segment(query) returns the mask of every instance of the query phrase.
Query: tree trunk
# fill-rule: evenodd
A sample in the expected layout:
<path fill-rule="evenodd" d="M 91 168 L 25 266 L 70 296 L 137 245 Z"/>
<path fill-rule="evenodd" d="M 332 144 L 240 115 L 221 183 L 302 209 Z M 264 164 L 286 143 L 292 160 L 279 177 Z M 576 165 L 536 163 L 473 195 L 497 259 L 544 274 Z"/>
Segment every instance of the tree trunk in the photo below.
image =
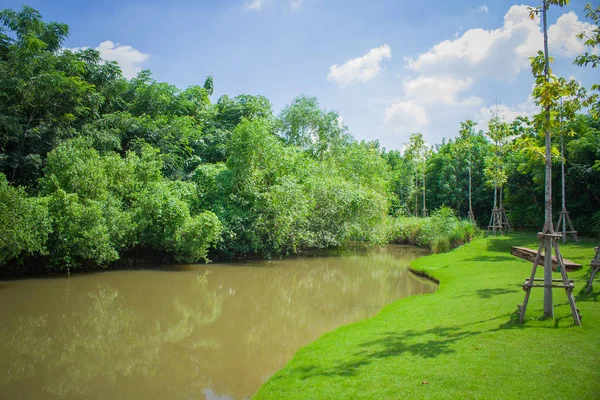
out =
<path fill-rule="evenodd" d="M 553 234 L 552 215 L 552 181 L 551 148 L 550 115 L 550 107 L 548 104 L 545 109 L 546 113 L 545 157 L 546 155 L 545 166 L 545 222 L 543 232 L 549 234 Z M 554 316 L 553 310 L 552 287 L 551 288 L 552 280 L 552 241 L 550 237 L 544 237 L 545 243 L 544 276 L 544 316 L 550 318 Z M 545 81 L 549 82 L 549 66 L 548 45 L 547 22 L 547 0 L 543 0 L 543 28 L 544 48 L 545 68 L 544 72 L 545 76 Z"/>
<path fill-rule="evenodd" d="M 423 167 L 423 210 L 426 210 L 426 177 L 425 164 Z"/>
<path fill-rule="evenodd" d="M 469 194 L 469 213 L 472 213 L 472 192 L 471 187 L 472 183 L 471 168 L 471 161 L 469 158 L 469 166 L 468 170 L 469 176 L 469 188 L 468 186 Z"/>

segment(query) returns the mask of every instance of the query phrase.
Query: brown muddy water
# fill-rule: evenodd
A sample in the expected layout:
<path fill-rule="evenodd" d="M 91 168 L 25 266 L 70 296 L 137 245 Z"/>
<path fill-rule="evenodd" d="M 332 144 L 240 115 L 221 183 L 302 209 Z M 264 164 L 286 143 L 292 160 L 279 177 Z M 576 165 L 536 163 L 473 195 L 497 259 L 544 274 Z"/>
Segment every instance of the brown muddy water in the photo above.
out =
<path fill-rule="evenodd" d="M 0 282 L 0 399 L 241 399 L 250 397 L 268 377 L 285 364 L 298 349 L 337 327 L 375 315 L 383 306 L 403 297 L 435 291 L 435 285 L 414 276 L 406 269 L 410 261 L 424 254 L 423 250 L 412 247 L 392 245 L 381 249 L 331 256 L 322 256 L 244 263 L 173 266 L 153 270 L 109 271 L 68 277 Z"/>

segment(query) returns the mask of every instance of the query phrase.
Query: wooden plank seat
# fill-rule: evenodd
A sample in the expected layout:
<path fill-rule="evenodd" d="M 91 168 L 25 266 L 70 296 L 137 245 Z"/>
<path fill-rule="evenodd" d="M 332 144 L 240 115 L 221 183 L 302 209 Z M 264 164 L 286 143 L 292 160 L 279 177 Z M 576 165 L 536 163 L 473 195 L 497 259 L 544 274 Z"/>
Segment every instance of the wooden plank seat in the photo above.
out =
<path fill-rule="evenodd" d="M 538 251 L 528 248 L 516 246 L 511 246 L 511 254 L 523 259 L 534 262 Z M 563 258 L 566 270 L 568 272 L 581 269 L 582 265 Z M 556 256 L 552 256 L 552 270 L 555 271 L 557 270 L 557 265 Z M 539 265 L 542 267 L 544 266 L 544 255 L 541 253 Z"/>

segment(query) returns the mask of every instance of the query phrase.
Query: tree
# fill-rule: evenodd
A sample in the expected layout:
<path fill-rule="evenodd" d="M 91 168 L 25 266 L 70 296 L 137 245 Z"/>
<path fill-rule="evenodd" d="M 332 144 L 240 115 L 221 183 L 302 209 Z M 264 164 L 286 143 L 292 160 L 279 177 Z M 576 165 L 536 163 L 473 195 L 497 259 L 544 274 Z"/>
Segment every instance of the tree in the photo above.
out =
<path fill-rule="evenodd" d="M 322 159 L 327 156 L 333 154 L 351 141 L 351 139 L 347 132 L 347 127 L 343 125 L 341 118 L 336 112 L 332 111 L 321 110 L 317 99 L 313 97 L 299 96 L 293 100 L 293 102 L 282 110 L 279 116 L 280 126 L 280 134 L 288 144 L 300 147 L 308 152 L 314 157 L 318 159 Z"/>
<path fill-rule="evenodd" d="M 421 133 L 414 133 L 416 134 L 411 134 L 405 151 L 405 155 L 412 164 L 414 173 L 415 189 L 415 216 L 418 216 L 418 196 L 420 191 L 423 190 L 423 203 L 425 206 L 425 191 L 424 180 L 426 164 L 427 151 L 428 149 Z M 420 187 L 418 181 L 421 174 L 422 176 L 422 181 L 423 185 Z M 423 214 L 427 212 L 424 206 Z"/>
<path fill-rule="evenodd" d="M 0 11 L 0 25 L 8 29 L 8 35 L 4 35 L 0 41 L 0 85 L 2 92 L 0 99 L 0 131 L 4 132 L 0 140 L 0 148 L 3 157 L 0 158 L 0 170 L 4 172 L 10 181 L 25 184 L 34 184 L 42 169 L 47 152 L 61 140 L 74 134 L 73 127 L 83 120 L 97 113 L 100 98 L 96 93 L 93 84 L 82 78 L 85 73 L 85 63 L 71 52 L 60 52 L 60 46 L 69 33 L 67 25 L 53 22 L 44 24 L 39 13 L 26 5 L 19 13 L 9 9 Z"/>
<path fill-rule="evenodd" d="M 461 123 L 461 128 L 459 131 L 459 139 L 457 142 L 460 149 L 467 153 L 468 173 L 469 176 L 468 183 L 469 207 L 468 216 L 469 221 L 475 221 L 472 205 L 472 157 L 473 139 L 475 127 L 476 123 L 471 120 L 466 121 Z"/>
<path fill-rule="evenodd" d="M 498 228 L 501 232 L 505 226 L 509 228 L 508 221 L 502 204 L 503 186 L 507 180 L 507 175 L 505 169 L 505 160 L 504 158 L 507 144 L 511 135 L 511 131 L 507 122 L 503 121 L 499 113 L 498 106 L 490 110 L 492 116 L 488 123 L 488 130 L 487 134 L 492 142 L 493 154 L 486 159 L 486 165 L 485 174 L 487 178 L 487 184 L 494 188 L 494 196 L 492 213 L 488 229 L 492 229 L 494 234 Z"/>
<path fill-rule="evenodd" d="M 541 8 L 531 9 L 531 19 L 537 12 L 542 12 L 544 51 L 539 51 L 538 56 L 531 58 L 532 72 L 535 77 L 535 83 L 533 94 L 537 104 L 542 108 L 542 112 L 534 119 L 545 132 L 545 222 L 540 238 L 539 256 L 543 250 L 544 256 L 544 317 L 553 318 L 554 314 L 552 296 L 552 248 L 554 247 L 559 264 L 562 268 L 561 273 L 575 323 L 580 326 L 580 318 L 572 294 L 572 290 L 564 270 L 552 221 L 552 167 L 551 152 L 552 148 L 551 139 L 551 111 L 560 98 L 564 94 L 560 83 L 556 77 L 552 76 L 549 64 L 547 14 L 548 7 L 552 4 L 563 6 L 569 0 L 544 0 Z M 537 265 L 535 261 L 532 271 L 531 278 L 525 283 L 526 295 L 521 310 L 520 319 L 523 320 Z"/>

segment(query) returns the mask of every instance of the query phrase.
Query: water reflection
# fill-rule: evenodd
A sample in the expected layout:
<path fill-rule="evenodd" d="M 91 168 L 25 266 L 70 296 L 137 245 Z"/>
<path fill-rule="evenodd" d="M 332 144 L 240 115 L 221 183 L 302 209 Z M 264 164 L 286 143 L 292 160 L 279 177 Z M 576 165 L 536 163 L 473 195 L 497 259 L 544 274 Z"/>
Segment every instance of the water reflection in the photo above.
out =
<path fill-rule="evenodd" d="M 385 249 L 336 257 L 316 257 L 238 265 L 183 266 L 179 271 L 120 271 L 78 276 L 68 279 L 51 279 L 8 282 L 0 294 L 0 387 L 3 398 L 28 399 L 40 398 L 57 399 L 124 398 L 141 399 L 239 399 L 248 397 L 301 346 L 334 328 L 375 314 L 382 306 L 407 295 L 434 291 L 433 286 L 410 275 L 404 266 L 421 253 L 416 249 L 392 246 Z"/>

